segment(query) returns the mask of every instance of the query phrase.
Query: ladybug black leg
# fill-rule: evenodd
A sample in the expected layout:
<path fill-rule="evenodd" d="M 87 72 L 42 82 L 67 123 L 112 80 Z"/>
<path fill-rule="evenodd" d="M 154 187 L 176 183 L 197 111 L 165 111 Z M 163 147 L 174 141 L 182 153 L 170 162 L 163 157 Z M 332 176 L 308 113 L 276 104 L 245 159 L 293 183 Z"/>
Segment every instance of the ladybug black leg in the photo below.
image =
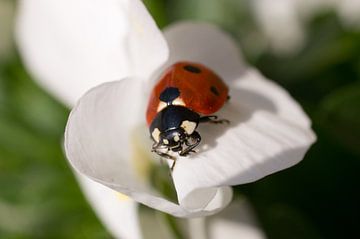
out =
<path fill-rule="evenodd" d="M 155 142 L 154 142 L 152 146 L 152 150 L 150 151 L 155 152 L 157 149 L 162 148 L 166 148 L 166 146 L 162 144 Z"/>
<path fill-rule="evenodd" d="M 176 158 L 173 158 L 173 163 L 170 169 L 171 169 L 172 172 L 174 168 L 176 163 Z"/>
<path fill-rule="evenodd" d="M 160 149 L 158 148 L 165 148 L 164 146 L 156 143 L 154 143 L 152 147 L 151 153 L 152 152 L 154 152 L 160 156 L 168 159 L 174 160 L 175 157 L 172 156 L 168 154 L 158 150 Z"/>
<path fill-rule="evenodd" d="M 153 152 L 157 153 L 158 155 L 164 158 L 172 160 L 175 160 L 176 158 L 166 153 L 154 150 Z"/>
<path fill-rule="evenodd" d="M 160 151 L 157 149 L 162 147 L 163 146 L 156 143 L 154 143 L 152 147 L 152 152 L 154 152 L 160 156 L 160 157 L 172 160 L 174 161 L 171 167 L 171 170 L 172 172 L 176 163 L 176 157 L 170 155 L 166 153 Z"/>
<path fill-rule="evenodd" d="M 174 161 L 173 162 L 173 163 L 171 167 L 171 170 L 172 172 L 176 163 L 176 157 L 174 157 L 170 155 L 163 152 L 157 151 L 158 150 L 153 150 L 153 152 L 157 153 L 157 154 L 163 158 L 169 159 Z"/>
<path fill-rule="evenodd" d="M 204 123 L 206 122 L 216 124 L 221 124 L 225 123 L 229 124 L 230 122 L 229 120 L 225 119 L 218 119 L 218 117 L 213 115 L 214 116 L 206 116 L 202 117 L 199 119 L 199 123 Z"/>
<path fill-rule="evenodd" d="M 154 149 L 152 149 L 152 152 L 154 152 L 160 156 L 165 158 L 168 159 L 174 160 L 176 158 L 166 153 L 160 151 L 159 152 L 157 148 Z"/>
<path fill-rule="evenodd" d="M 188 147 L 182 150 L 179 154 L 181 156 L 186 156 L 190 154 L 192 152 L 197 152 L 193 150 L 196 146 L 198 146 L 201 140 L 201 137 L 199 133 L 195 131 L 194 131 L 185 142 L 185 145 L 188 146 Z"/>

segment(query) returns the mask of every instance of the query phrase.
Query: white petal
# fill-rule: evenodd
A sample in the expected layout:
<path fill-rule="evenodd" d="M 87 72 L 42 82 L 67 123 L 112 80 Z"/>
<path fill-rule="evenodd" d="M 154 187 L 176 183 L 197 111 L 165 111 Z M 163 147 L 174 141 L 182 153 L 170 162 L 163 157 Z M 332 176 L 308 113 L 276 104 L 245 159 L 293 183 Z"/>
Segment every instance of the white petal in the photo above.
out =
<path fill-rule="evenodd" d="M 184 22 L 170 26 L 164 30 L 164 34 L 169 46 L 170 52 L 170 57 L 166 65 L 170 65 L 178 61 L 184 60 L 198 62 L 204 64 L 212 69 L 222 77 L 228 79 L 229 81 L 237 79 L 238 75 L 246 68 L 240 55 L 240 51 L 235 42 L 227 35 L 216 27 L 205 23 L 196 23 Z"/>
<path fill-rule="evenodd" d="M 84 192 L 95 211 L 98 216 L 107 228 L 112 234 L 116 238 L 138 239 L 142 238 L 139 219 L 138 216 L 138 204 L 130 198 L 125 198 L 117 192 L 111 189 L 91 180 L 86 177 L 76 173 L 76 175 Z"/>
<path fill-rule="evenodd" d="M 218 125 L 204 124 L 199 127 L 199 132 L 202 137 L 202 145 L 199 149 L 199 153 L 188 158 L 180 158 L 173 173 L 174 181 L 178 192 L 180 201 L 184 198 L 191 202 L 191 193 L 199 189 L 203 190 L 207 188 L 248 183 L 289 167 L 301 161 L 304 155 L 310 146 L 315 140 L 315 136 L 311 129 L 309 120 L 298 104 L 282 89 L 274 83 L 268 81 L 255 71 L 250 70 L 230 86 L 232 98 L 218 114 L 221 118 L 225 118 L 231 121 L 230 125 Z"/>
<path fill-rule="evenodd" d="M 166 40 L 154 21 L 143 4 L 141 0 L 129 0 L 129 10 L 128 8 L 129 16 L 130 30 L 128 40 L 128 49 L 130 52 L 130 58 L 132 70 L 135 76 L 142 77 L 145 79 L 149 79 L 151 74 L 168 60 L 169 54 L 169 49 Z"/>
<path fill-rule="evenodd" d="M 41 84 L 48 89 L 61 100 L 71 106 L 90 88 L 107 81 L 112 81 L 130 75 L 149 75 L 167 59 L 168 49 L 161 33 L 140 0 L 110 0 L 106 1 L 98 0 L 21 0 L 19 6 L 16 32 L 18 44 L 24 60 L 30 71 Z"/>
<path fill-rule="evenodd" d="M 191 60 L 200 62 L 214 69 L 229 85 L 232 98 L 219 115 L 232 121 L 231 126 L 221 125 L 203 125 L 199 129 L 203 139 L 199 154 L 186 158 L 180 158 L 173 173 L 173 177 L 180 204 L 190 208 L 198 208 L 205 207 L 215 194 L 218 187 L 245 183 L 257 180 L 269 174 L 291 166 L 300 161 L 315 137 L 310 129 L 310 121 L 301 108 L 286 92 L 275 84 L 264 79 L 260 74 L 253 70 L 247 70 L 242 62 L 234 43 L 228 36 L 215 27 L 206 24 L 182 23 L 169 28 L 164 32 L 169 45 L 171 54 L 167 65 L 180 60 Z M 285 160 L 279 161 L 286 156 Z M 284 138 L 278 140 L 279 136 Z"/>
<path fill-rule="evenodd" d="M 107 83 L 95 88 L 86 94 L 79 102 L 70 115 L 65 136 L 65 149 L 68 158 L 76 170 L 96 181 L 117 191 L 128 195 L 137 201 L 149 206 L 180 217 L 188 217 L 212 214 L 220 210 L 230 202 L 233 193 L 229 187 L 224 187 L 211 190 L 209 198 L 197 193 L 202 189 L 194 190 L 191 195 L 197 195 L 194 201 L 179 205 L 166 199 L 154 190 L 143 177 L 142 170 L 138 170 L 137 164 L 145 165 L 153 162 L 149 155 L 151 144 L 148 130 L 144 128 L 145 122 L 144 108 L 140 105 L 144 104 L 144 92 L 140 81 L 135 79 L 124 79 L 117 82 Z M 144 130 L 140 131 L 140 136 L 146 139 L 139 143 L 144 149 L 131 150 L 137 143 L 131 140 L 134 135 L 134 129 L 138 129 L 140 124 Z"/>
<path fill-rule="evenodd" d="M 267 79 L 257 70 L 249 68 L 233 85 L 234 87 L 230 89 L 230 95 L 234 94 L 240 102 L 249 105 L 250 108 L 256 109 L 260 109 L 276 113 L 276 115 L 294 124 L 298 124 L 301 128 L 309 129 L 311 126 L 311 122 L 298 103 L 292 99 L 288 92 L 274 82 Z"/>
<path fill-rule="evenodd" d="M 254 213 L 249 203 L 245 200 L 238 200 L 233 201 L 230 205 L 221 212 L 215 215 L 208 217 L 204 218 L 190 219 L 189 222 L 191 238 L 196 239 L 215 239 L 219 238 L 226 239 L 240 238 L 253 239 L 262 239 L 267 238 L 257 223 Z"/>
<path fill-rule="evenodd" d="M 165 29 L 164 34 L 169 46 L 170 52 L 170 56 L 166 65 L 170 65 L 181 60 L 186 60 L 199 62 L 206 65 L 217 72 L 228 85 L 232 85 L 234 80 L 237 82 L 233 85 L 240 84 L 243 91 L 240 97 L 247 97 L 246 101 L 251 102 L 253 107 L 271 107 L 269 102 L 263 100 L 264 98 L 270 98 L 276 106 L 279 115 L 293 119 L 304 126 L 310 127 L 310 122 L 308 118 L 304 113 L 299 105 L 291 99 L 287 92 L 272 82 L 267 80 L 263 80 L 263 76 L 254 70 L 250 70 L 242 60 L 239 49 L 234 41 L 225 33 L 213 25 L 202 23 L 194 23 L 184 22 L 172 25 Z M 245 90 L 254 91 L 265 97 L 256 97 L 251 98 L 252 94 L 246 94 Z"/>

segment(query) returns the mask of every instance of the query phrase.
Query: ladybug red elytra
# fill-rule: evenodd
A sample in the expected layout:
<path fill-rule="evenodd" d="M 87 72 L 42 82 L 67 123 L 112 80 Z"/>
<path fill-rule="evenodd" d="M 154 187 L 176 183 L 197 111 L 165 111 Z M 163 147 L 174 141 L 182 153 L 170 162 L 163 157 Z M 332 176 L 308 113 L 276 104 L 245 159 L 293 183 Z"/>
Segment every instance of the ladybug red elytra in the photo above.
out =
<path fill-rule="evenodd" d="M 196 151 L 192 150 L 201 142 L 201 137 L 199 133 L 195 131 L 199 123 L 207 122 L 214 123 L 219 123 L 230 122 L 227 120 L 218 120 L 217 116 L 211 115 L 219 110 L 229 98 L 227 85 L 223 81 L 218 75 L 208 68 L 198 63 L 188 62 L 178 62 L 168 68 L 152 90 L 146 114 L 146 118 L 153 141 L 152 151 L 163 157 L 174 160 L 171 170 L 175 166 L 176 158 L 168 153 L 177 153 L 181 156 L 186 156 L 190 153 Z"/>

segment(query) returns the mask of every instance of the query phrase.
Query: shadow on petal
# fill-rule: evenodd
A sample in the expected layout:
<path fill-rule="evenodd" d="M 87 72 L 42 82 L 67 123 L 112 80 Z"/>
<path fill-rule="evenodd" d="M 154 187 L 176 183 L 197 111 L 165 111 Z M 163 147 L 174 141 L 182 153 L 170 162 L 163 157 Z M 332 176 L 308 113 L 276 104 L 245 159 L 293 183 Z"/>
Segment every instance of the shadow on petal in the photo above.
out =
<path fill-rule="evenodd" d="M 220 118 L 229 120 L 230 124 L 225 123 L 221 125 L 209 124 L 204 124 L 200 125 L 199 129 L 200 135 L 202 132 L 206 132 L 206 137 L 203 137 L 202 141 L 202 145 L 199 149 L 199 154 L 213 148 L 217 146 L 217 139 L 228 131 L 242 123 L 246 123 L 251 117 L 255 111 L 267 111 L 272 113 L 276 113 L 277 111 L 275 104 L 271 100 L 266 97 L 255 92 L 247 89 L 240 89 L 232 88 L 230 91 L 231 99 L 224 106 L 222 110 L 215 114 Z M 247 105 L 251 105 L 251 108 L 247 107 Z"/>
<path fill-rule="evenodd" d="M 223 109 L 215 114 L 220 118 L 230 120 L 231 124 L 201 124 L 198 129 L 202 139 L 201 145 L 198 149 L 198 153 L 186 158 L 182 156 L 178 161 L 177 167 L 173 173 L 173 177 L 180 201 L 184 198 L 190 201 L 192 191 L 199 189 L 210 189 L 217 187 L 242 184 L 255 181 L 268 175 L 292 166 L 301 161 L 306 151 L 315 140 L 315 136 L 310 128 L 310 121 L 299 105 L 291 97 L 288 93 L 276 84 L 267 80 L 256 71 L 250 69 L 244 76 L 239 76 L 238 80 L 231 83 L 230 88 L 231 99 L 224 105 Z"/>

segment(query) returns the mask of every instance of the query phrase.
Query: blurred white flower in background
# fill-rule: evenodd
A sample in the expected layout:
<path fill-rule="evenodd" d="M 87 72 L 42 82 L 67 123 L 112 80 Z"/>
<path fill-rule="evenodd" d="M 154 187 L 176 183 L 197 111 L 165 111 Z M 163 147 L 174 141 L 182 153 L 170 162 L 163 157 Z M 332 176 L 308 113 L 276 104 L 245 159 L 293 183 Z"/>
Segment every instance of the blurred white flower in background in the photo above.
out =
<path fill-rule="evenodd" d="M 0 0 L 0 58 L 2 58 L 6 57 L 12 48 L 13 44 L 13 17 L 15 10 L 14 4 L 12 1 L 4 0 Z"/>
<path fill-rule="evenodd" d="M 306 38 L 305 23 L 317 14 L 328 11 L 334 11 L 338 16 L 345 27 L 355 29 L 360 29 L 360 1 L 356 0 L 278 0 L 274 1 L 270 0 L 254 0 L 250 1 L 254 14 L 259 26 L 267 38 L 269 46 L 274 52 L 280 55 L 294 54 L 301 49 Z"/>
<path fill-rule="evenodd" d="M 17 26 L 17 41 L 24 60 L 30 71 L 39 82 L 70 107 L 89 89 L 101 83 L 121 79 L 123 80 L 107 83 L 93 89 L 82 98 L 70 117 L 67 133 L 67 154 L 72 164 L 80 173 L 78 177 L 85 193 L 103 222 L 116 237 L 131 238 L 142 238 L 136 202 L 118 195 L 124 193 L 144 204 L 177 216 L 188 217 L 212 214 L 221 210 L 230 203 L 232 194 L 229 186 L 253 181 L 293 165 L 300 161 L 315 138 L 310 126 L 310 121 L 296 102 L 280 87 L 264 78 L 260 73 L 244 64 L 233 41 L 221 31 L 211 25 L 190 23 L 177 24 L 166 29 L 163 35 L 139 0 L 113 0 L 109 1 L 93 0 L 24 0 L 20 2 Z M 189 159 L 184 158 L 179 161 L 173 174 L 173 178 L 179 201 L 173 202 L 164 197 L 144 179 L 145 173 L 138 169 L 138 162 L 149 163 L 148 132 L 143 127 L 145 119 L 143 107 L 154 75 L 158 74 L 163 67 L 179 60 L 188 60 L 200 62 L 214 69 L 230 86 L 231 101 L 219 114 L 233 121 L 231 128 L 203 128 L 204 144 L 209 143 L 214 138 L 213 146 Z M 225 230 L 245 229 L 244 224 L 236 219 L 229 224 L 224 220 L 212 227 L 213 233 Z M 255 234 L 263 237 L 256 227 L 252 227 Z M 133 145 L 140 144 L 140 148 Z"/>

